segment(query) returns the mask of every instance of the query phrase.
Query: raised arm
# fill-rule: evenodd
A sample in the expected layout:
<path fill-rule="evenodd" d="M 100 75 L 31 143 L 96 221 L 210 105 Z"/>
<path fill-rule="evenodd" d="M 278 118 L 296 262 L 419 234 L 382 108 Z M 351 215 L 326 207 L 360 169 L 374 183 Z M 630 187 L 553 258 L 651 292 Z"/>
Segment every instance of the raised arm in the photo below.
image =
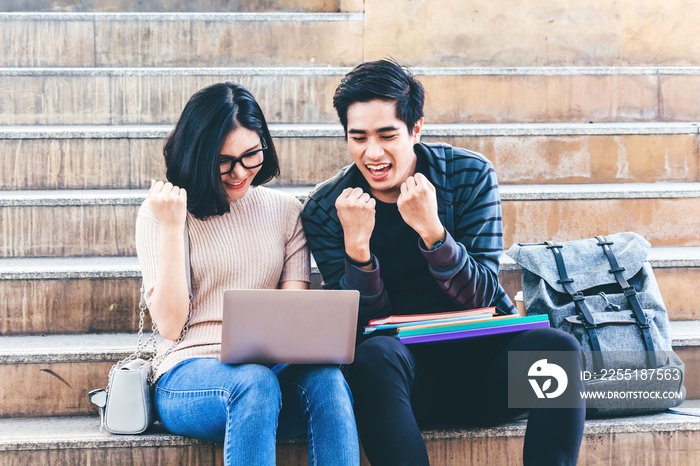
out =
<path fill-rule="evenodd" d="M 392 308 L 380 277 L 379 265 L 376 259 L 370 265 L 361 268 L 351 264 L 346 258 L 346 246 L 350 248 L 348 255 L 357 261 L 366 261 L 369 257 L 369 238 L 374 225 L 374 208 L 372 204 L 357 208 L 371 218 L 365 220 L 364 227 L 368 230 L 366 255 L 361 237 L 345 238 L 342 221 L 323 208 L 311 197 L 307 201 L 302 212 L 302 220 L 309 246 L 323 278 L 323 288 L 328 289 L 347 289 L 360 291 L 360 305 L 358 326 L 363 327 L 370 319 L 389 316 Z M 355 198 L 351 201 L 347 198 L 353 191 L 345 189 L 345 198 L 341 203 L 360 202 L 360 192 L 355 192 Z M 370 200 L 363 197 L 365 204 Z M 363 226 L 361 221 L 355 226 Z M 341 204 L 341 211 L 345 208 Z"/>
<path fill-rule="evenodd" d="M 499 311 L 505 313 L 510 312 L 510 303 L 505 296 L 498 282 L 499 261 L 503 246 L 501 208 L 497 179 L 492 166 L 488 164 L 479 172 L 473 174 L 473 179 L 468 180 L 469 187 L 455 190 L 454 209 L 455 237 L 446 232 L 444 244 L 431 251 L 422 244 L 421 251 L 428 261 L 431 273 L 445 293 L 462 306 L 466 308 L 478 308 L 488 306 L 505 298 L 505 302 L 499 305 Z"/>
<path fill-rule="evenodd" d="M 187 198 L 185 190 L 167 183 L 153 181 L 144 207 L 140 210 L 137 222 L 136 241 L 139 260 L 143 274 L 149 311 L 162 336 L 169 340 L 177 340 L 187 320 L 189 309 L 189 294 L 185 267 L 184 232 L 187 210 Z"/>

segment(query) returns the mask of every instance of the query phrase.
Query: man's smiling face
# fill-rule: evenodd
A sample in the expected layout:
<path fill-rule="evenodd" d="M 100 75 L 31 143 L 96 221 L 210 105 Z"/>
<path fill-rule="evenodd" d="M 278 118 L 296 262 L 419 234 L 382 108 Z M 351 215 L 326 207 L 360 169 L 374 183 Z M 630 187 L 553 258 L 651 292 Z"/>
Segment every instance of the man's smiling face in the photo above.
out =
<path fill-rule="evenodd" d="M 392 203 L 398 199 L 401 185 L 407 178 L 415 173 L 416 157 L 413 146 L 420 141 L 420 134 L 423 122 L 422 118 L 415 124 L 411 134 L 405 123 L 396 117 L 396 105 L 394 101 L 372 100 L 367 102 L 358 102 L 349 106 L 347 112 L 347 128 L 348 146 L 353 159 L 370 186 L 372 195 L 383 202 Z"/>

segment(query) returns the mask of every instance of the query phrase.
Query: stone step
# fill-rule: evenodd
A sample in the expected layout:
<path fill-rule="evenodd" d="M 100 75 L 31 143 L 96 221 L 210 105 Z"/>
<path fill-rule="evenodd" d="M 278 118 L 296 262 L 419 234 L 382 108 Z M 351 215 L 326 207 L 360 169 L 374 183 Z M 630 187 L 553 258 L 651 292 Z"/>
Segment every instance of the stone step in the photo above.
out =
<path fill-rule="evenodd" d="M 27 12 L 32 11 L 61 12 L 186 12 L 190 11 L 207 12 L 263 12 L 286 11 L 332 12 L 338 11 L 340 3 L 350 3 L 336 0 L 276 0 L 254 1 L 230 0 L 112 0 L 108 2 L 101 0 L 14 0 L 2 4 L 2 11 L 9 12 Z"/>
<path fill-rule="evenodd" d="M 0 68 L 0 125 L 153 124 L 174 124 L 191 94 L 209 84 L 229 80 L 242 83 L 259 100 L 269 122 L 278 123 L 337 123 L 337 118 L 332 107 L 332 96 L 341 79 L 351 68 L 345 67 L 255 67 L 225 68 Z M 601 67 L 443 68 L 415 67 L 414 71 L 426 88 L 425 114 L 427 123 L 505 123 L 677 121 L 700 121 L 700 67 Z M 348 58 L 348 63 L 355 64 L 361 60 Z"/>
<path fill-rule="evenodd" d="M 66 335 L 15 337 L 0 336 L 0 374 L 1 397 L 0 404 L 2 417 L 84 414 L 95 412 L 87 396 L 88 391 L 105 386 L 110 368 L 114 363 L 136 350 L 137 340 L 136 334 L 86 334 L 82 335 Z"/>
<path fill-rule="evenodd" d="M 240 13 L 219 12 L 207 13 L 134 13 L 130 12 L 108 13 L 71 13 L 23 12 L 19 13 L 0 13 L 0 66 L 17 67 L 108 67 L 131 66 L 137 67 L 172 66 L 242 66 L 315 65 L 352 66 L 362 61 L 363 14 L 359 13 L 308 13 L 296 12 Z"/>
<path fill-rule="evenodd" d="M 700 139 L 698 123 L 643 122 L 635 123 L 468 124 L 425 124 L 423 141 L 442 141 L 481 152 L 493 161 L 500 183 L 599 183 L 677 181 L 699 181 Z M 173 128 L 169 125 L 136 125 L 128 126 L 0 126 L 0 190 L 49 189 L 122 189 L 149 188 L 151 178 L 163 179 L 165 171 L 162 154 L 163 143 Z M 270 129 L 280 157 L 281 175 L 273 182 L 277 185 L 312 184 L 330 177 L 350 161 L 341 125 L 337 124 L 271 124 Z"/>
<path fill-rule="evenodd" d="M 17 334 L 128 332 L 138 330 L 138 308 L 140 296 L 141 276 L 136 257 L 93 257 L 83 258 L 0 259 L 0 335 Z M 150 330 L 150 319 L 147 315 L 145 325 Z"/>
<path fill-rule="evenodd" d="M 95 406 L 90 403 L 87 394 L 89 390 L 106 386 L 108 371 L 114 363 L 132 353 L 137 347 L 137 335 L 132 333 L 101 334 L 22 336 L 0 336 L 0 417 L 28 417 L 89 414 L 96 413 Z M 700 321 L 673 321 L 674 347 L 686 364 L 687 378 L 685 382 L 688 398 L 700 398 Z"/>
<path fill-rule="evenodd" d="M 660 64 L 674 66 L 700 63 L 700 55 L 694 46 L 696 26 L 700 20 L 700 11 L 683 1 L 659 2 L 651 4 L 635 2 L 609 3 L 580 3 L 562 8 L 559 0 L 541 0 L 510 5 L 506 15 L 489 0 L 471 0 L 467 10 L 460 0 L 439 0 L 397 7 L 393 0 L 340 0 L 329 7 L 343 11 L 365 11 L 365 22 L 362 43 L 364 57 L 371 59 L 390 55 L 408 65 L 459 66 L 465 63 L 482 66 L 579 66 Z M 1 3 L 4 10 L 123 11 L 247 11 L 299 9 L 307 3 L 314 6 L 321 0 L 271 0 L 259 1 L 179 0 L 171 3 L 164 0 L 122 0 L 107 2 L 92 0 L 12 0 Z M 509 37 L 508 42 L 494 41 L 492 37 Z M 465 33 L 465 22 L 470 25 Z"/>
<path fill-rule="evenodd" d="M 700 183 L 660 183 L 540 185 L 502 185 L 500 189 L 503 206 L 504 244 L 508 246 L 517 243 L 538 242 L 545 238 L 555 241 L 566 241 L 623 231 L 635 231 L 646 238 L 655 246 L 692 246 L 700 244 L 697 232 L 700 225 L 700 212 L 697 208 L 697 197 L 700 192 Z"/>
<path fill-rule="evenodd" d="M 504 245 L 508 246 L 520 242 L 536 242 L 544 240 L 564 241 L 623 231 L 636 231 L 656 246 L 700 246 L 697 232 L 700 227 L 700 211 L 697 206 L 700 195 L 700 182 L 660 182 L 656 183 L 542 185 L 501 185 L 500 190 L 503 203 Z M 137 211 L 146 194 L 146 190 L 62 190 L 58 191 L 0 191 L 0 223 L 5 233 L 0 240 L 0 257 L 105 256 L 135 255 L 134 230 Z M 302 199 L 312 187 L 306 185 L 279 188 Z"/>
<path fill-rule="evenodd" d="M 0 465 L 50 464 L 129 464 L 140 466 L 155 464 L 192 466 L 197 465 L 222 465 L 222 446 L 170 434 L 157 424 L 145 434 L 137 436 L 119 436 L 100 431 L 95 417 L 67 416 L 0 420 Z M 621 464 L 634 465 L 658 464 L 693 465 L 700 461 L 697 443 L 700 417 L 662 413 L 654 415 L 596 420 L 587 420 L 577 465 Z M 431 463 L 446 466 L 460 466 L 467 464 L 500 465 L 521 463 L 526 421 L 515 421 L 490 428 L 457 428 L 426 430 L 422 432 Z M 283 466 L 303 466 L 307 465 L 306 442 L 301 438 L 277 442 L 277 464 Z M 369 466 L 366 456 L 362 455 L 362 466 Z M 700 412 L 698 408 L 687 408 L 689 412 Z M 650 443 L 661 446 L 649 449 Z"/>
<path fill-rule="evenodd" d="M 157 424 L 145 434 L 137 436 L 118 436 L 99 431 L 94 417 L 66 417 L 15 419 L 0 419 L 0 431 L 3 435 L 0 445 L 0 465 L 31 464 L 123 464 L 146 465 L 151 464 L 222 465 L 222 446 L 170 434 Z M 626 418 L 587 420 L 578 465 L 600 464 L 602 457 L 610 464 L 646 465 L 651 461 L 656 464 L 692 465 L 700 459 L 695 442 L 700 422 L 697 417 L 663 413 L 654 415 Z M 460 466 L 468 463 L 490 465 L 516 464 L 521 462 L 526 421 L 516 421 L 490 428 L 459 428 L 422 431 L 431 463 L 449 466 Z M 277 448 L 277 464 L 292 466 L 307 465 L 306 444 L 302 438 L 278 442 Z M 649 449 L 648 444 L 652 442 L 672 442 L 673 447 Z M 368 466 L 367 458 L 362 455 L 362 466 Z"/>
<path fill-rule="evenodd" d="M 687 1 L 653 2 L 597 2 L 567 3 L 565 7 L 557 0 L 542 0 L 511 3 L 504 9 L 487 0 L 471 0 L 467 5 L 459 0 L 438 0 L 397 8 L 393 0 L 365 0 L 365 57 L 381 57 L 388 53 L 387 44 L 392 44 L 390 55 L 402 63 L 438 66 L 458 66 L 467 63 L 477 66 L 580 66 L 661 64 L 674 66 L 700 63 L 700 53 L 695 46 L 700 10 Z M 505 41 L 493 40 L 494 37 L 506 37 Z M 392 11 L 388 21 L 386 11 Z"/>
<path fill-rule="evenodd" d="M 245 86 L 260 102 L 268 122 L 338 122 L 332 107 L 332 97 L 336 87 L 349 68 L 301 67 L 270 68 L 257 67 L 253 68 L 94 68 L 90 69 L 72 68 L 24 68 L 18 69 L 0 68 L 0 105 L 5 111 L 0 114 L 0 125 L 70 125 L 175 124 L 187 101 L 198 90 L 213 83 L 233 81 Z"/>
<path fill-rule="evenodd" d="M 118 332 L 132 332 L 138 329 L 138 309 L 141 274 L 136 257 L 87 257 L 83 258 L 22 258 L 0 259 L 0 335 Z M 654 247 L 648 256 L 672 320 L 700 320 L 700 309 L 695 305 L 697 298 L 695 291 L 700 280 L 700 247 Z M 505 253 L 501 258 L 500 280 L 509 296 L 513 297 L 518 290 L 522 289 L 520 269 Z M 312 262 L 312 288 L 319 288 L 322 280 L 318 271 Z M 145 328 L 150 328 L 150 319 L 146 316 Z"/>

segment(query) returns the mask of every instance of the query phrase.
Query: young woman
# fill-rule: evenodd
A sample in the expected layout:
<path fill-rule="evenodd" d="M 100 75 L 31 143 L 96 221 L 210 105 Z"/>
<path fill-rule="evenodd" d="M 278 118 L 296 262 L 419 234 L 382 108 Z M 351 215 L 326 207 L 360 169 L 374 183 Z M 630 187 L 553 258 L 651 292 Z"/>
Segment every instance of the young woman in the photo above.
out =
<path fill-rule="evenodd" d="M 224 443 L 224 460 L 227 465 L 275 464 L 275 440 L 307 433 L 309 464 L 359 464 L 359 450 L 350 392 L 338 367 L 311 365 L 268 366 L 260 365 L 228 365 L 220 362 L 223 292 L 227 289 L 307 289 L 310 273 L 308 250 L 299 217 L 301 205 L 294 197 L 259 186 L 279 174 L 278 159 L 263 113 L 251 94 L 238 84 L 224 83 L 206 87 L 191 97 L 164 148 L 167 182 L 152 182 L 148 197 L 139 210 L 136 229 L 136 243 L 150 314 L 166 340 L 155 362 L 154 401 L 161 424 L 172 433 Z M 183 234 L 186 221 L 189 231 L 192 295 L 188 295 Z M 171 351 L 165 351 L 179 339 Z"/>

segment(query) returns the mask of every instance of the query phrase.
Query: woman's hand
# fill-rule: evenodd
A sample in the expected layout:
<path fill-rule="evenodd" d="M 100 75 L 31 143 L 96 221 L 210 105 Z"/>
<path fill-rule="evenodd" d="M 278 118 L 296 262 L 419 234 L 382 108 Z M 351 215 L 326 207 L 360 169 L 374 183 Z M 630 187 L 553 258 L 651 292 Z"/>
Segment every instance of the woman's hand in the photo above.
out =
<path fill-rule="evenodd" d="M 164 182 L 152 180 L 147 200 L 150 209 L 161 227 L 158 242 L 158 264 L 156 274 L 156 279 L 149 309 L 152 318 L 164 338 L 173 341 L 177 339 L 187 319 L 189 308 L 189 295 L 186 277 L 186 261 L 184 255 L 184 232 L 187 210 L 187 198 L 185 190 Z"/>
<path fill-rule="evenodd" d="M 148 203 L 151 211 L 162 228 L 183 230 L 187 212 L 187 195 L 185 189 L 173 185 L 172 183 L 152 180 L 150 189 L 148 195 Z"/>

